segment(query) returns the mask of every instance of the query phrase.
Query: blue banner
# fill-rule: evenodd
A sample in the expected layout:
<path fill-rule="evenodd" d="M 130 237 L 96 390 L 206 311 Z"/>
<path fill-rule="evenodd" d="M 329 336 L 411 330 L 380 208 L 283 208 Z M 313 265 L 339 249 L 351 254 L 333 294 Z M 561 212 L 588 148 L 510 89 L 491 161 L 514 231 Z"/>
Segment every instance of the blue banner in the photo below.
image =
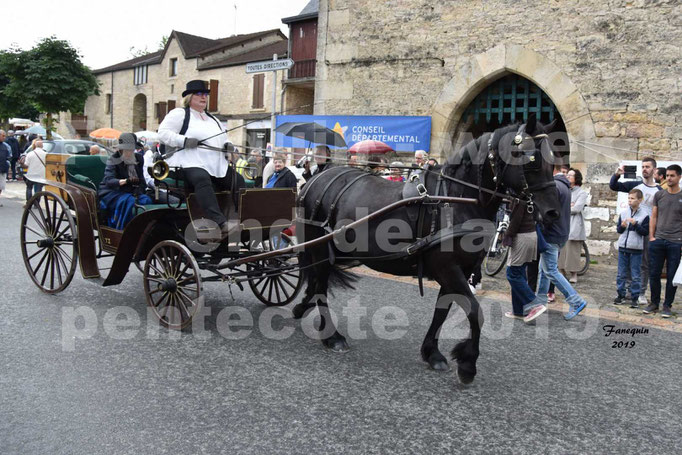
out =
<path fill-rule="evenodd" d="M 428 152 L 430 147 L 431 127 L 431 118 L 427 116 L 347 116 L 325 115 L 278 115 L 276 119 L 276 127 L 288 122 L 313 122 L 337 132 L 344 138 L 348 149 L 354 144 L 366 140 L 374 140 L 383 142 L 398 152 L 412 152 L 416 150 L 424 150 Z M 286 136 L 278 132 L 276 136 L 275 145 L 279 147 L 289 147 L 306 148 L 311 145 L 303 139 Z"/>

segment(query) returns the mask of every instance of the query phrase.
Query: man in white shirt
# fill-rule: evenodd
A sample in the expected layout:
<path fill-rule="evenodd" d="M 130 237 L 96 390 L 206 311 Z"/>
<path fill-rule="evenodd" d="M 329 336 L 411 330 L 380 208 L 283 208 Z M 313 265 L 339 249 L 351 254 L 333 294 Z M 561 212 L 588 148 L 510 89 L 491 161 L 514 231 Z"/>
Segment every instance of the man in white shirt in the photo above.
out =
<path fill-rule="evenodd" d="M 43 187 L 43 183 L 40 182 L 45 179 L 46 166 L 45 165 L 46 153 L 43 149 L 43 143 L 40 139 L 35 142 L 35 146 L 25 157 L 24 163 L 27 167 L 27 171 L 24 177 L 27 188 L 26 189 L 26 202 L 30 199 L 34 193 L 42 191 Z"/>

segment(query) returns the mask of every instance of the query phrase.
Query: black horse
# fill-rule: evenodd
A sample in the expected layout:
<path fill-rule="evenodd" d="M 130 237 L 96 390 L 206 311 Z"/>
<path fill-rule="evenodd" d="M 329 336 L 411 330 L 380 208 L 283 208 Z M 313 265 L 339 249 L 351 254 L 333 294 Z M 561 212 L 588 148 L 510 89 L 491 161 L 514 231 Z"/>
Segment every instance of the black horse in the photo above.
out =
<path fill-rule="evenodd" d="M 421 174 L 420 194 L 476 198 L 479 204 L 435 204 L 414 208 L 403 207 L 367 223 L 365 229 L 349 230 L 333 242 L 308 247 L 301 252 L 299 262 L 304 269 L 307 286 L 303 301 L 294 308 L 294 316 L 299 318 L 315 306 L 319 308 L 322 343 L 331 350 L 342 352 L 348 349 L 345 338 L 338 332 L 332 321 L 326 298 L 328 289 L 334 285 L 351 286 L 355 276 L 340 268 L 361 263 L 381 272 L 405 276 L 423 276 L 437 281 L 441 288 L 432 322 L 421 347 L 422 358 L 435 370 L 448 370 L 447 361 L 438 348 L 438 334 L 454 300 L 465 310 L 470 326 L 471 336 L 454 347 L 451 357 L 458 362 L 458 374 L 462 382 L 468 383 L 474 380 L 483 318 L 477 300 L 471 293 L 467 279 L 485 255 L 485 242 L 471 240 L 477 231 L 465 227 L 473 220 L 484 220 L 491 228 L 504 194 L 524 201 L 534 208 L 538 219 L 549 222 L 559 217 L 559 204 L 552 173 L 553 157 L 547 137 L 554 125 L 543 127 L 532 114 L 526 124 L 508 126 L 486 134 L 471 142 L 449 157 L 445 165 L 428 168 Z M 299 219 L 297 225 L 297 235 L 307 241 L 317 238 L 366 214 L 374 212 L 406 197 L 403 183 L 389 181 L 354 168 L 338 167 L 324 171 L 305 185 L 299 197 Z M 451 232 L 446 241 L 434 240 L 434 232 Z M 477 232 L 479 237 L 491 234 L 489 229 L 486 233 Z"/>

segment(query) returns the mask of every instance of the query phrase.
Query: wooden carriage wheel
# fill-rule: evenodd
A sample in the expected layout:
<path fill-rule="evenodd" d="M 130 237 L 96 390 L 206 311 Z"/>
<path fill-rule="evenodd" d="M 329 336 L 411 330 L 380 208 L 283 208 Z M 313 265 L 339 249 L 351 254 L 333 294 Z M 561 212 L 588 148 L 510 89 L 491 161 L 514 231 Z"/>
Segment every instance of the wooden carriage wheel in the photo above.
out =
<path fill-rule="evenodd" d="M 66 202 L 59 196 L 50 192 L 43 191 L 36 194 L 27 202 L 22 216 L 20 237 L 22 254 L 25 266 L 33 282 L 44 292 L 54 294 L 62 291 L 69 285 L 75 274 L 78 255 L 78 248 L 76 238 L 76 224 Z"/>
<path fill-rule="evenodd" d="M 160 323 L 166 327 L 174 329 L 181 329 L 191 324 L 192 319 L 200 310 L 203 305 L 203 292 L 199 266 L 188 248 L 179 242 L 169 240 L 160 242 L 152 248 L 146 259 L 144 267 L 144 289 L 148 305 L 152 308 Z"/>
<path fill-rule="evenodd" d="M 283 306 L 291 303 L 298 293 L 302 285 L 302 278 L 300 270 L 298 268 L 298 257 L 294 254 L 289 254 L 247 264 L 247 269 L 251 277 L 249 280 L 249 286 L 256 297 L 264 304 L 270 306 Z M 262 251 L 271 251 L 270 242 L 266 241 L 262 243 Z"/>

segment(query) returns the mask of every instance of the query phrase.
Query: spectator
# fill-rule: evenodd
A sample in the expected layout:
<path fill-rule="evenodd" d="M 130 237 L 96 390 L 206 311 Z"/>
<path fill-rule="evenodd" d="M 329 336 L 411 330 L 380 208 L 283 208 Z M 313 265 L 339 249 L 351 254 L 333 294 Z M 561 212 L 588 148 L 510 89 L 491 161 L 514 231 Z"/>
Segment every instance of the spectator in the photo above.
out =
<path fill-rule="evenodd" d="M 314 151 L 314 157 L 312 161 L 305 160 L 304 167 L 303 178 L 307 181 L 330 166 L 331 162 L 331 152 L 328 146 L 324 145 L 318 145 Z"/>
<path fill-rule="evenodd" d="M 10 160 L 12 152 L 10 146 L 5 143 L 6 135 L 5 130 L 0 130 L 0 196 L 6 187 L 6 181 L 8 173 L 10 166 Z M 4 206 L 0 201 L 0 207 Z"/>
<path fill-rule="evenodd" d="M 99 155 L 100 153 L 100 148 L 96 145 L 92 145 L 89 150 L 89 154 L 92 155 Z"/>
<path fill-rule="evenodd" d="M 437 160 L 433 158 L 429 158 L 428 161 L 429 166 L 436 166 L 438 165 L 438 161 Z"/>
<path fill-rule="evenodd" d="M 269 178 L 264 188 L 297 188 L 297 179 L 293 173 L 284 165 L 286 158 L 283 154 L 275 154 L 273 158 L 274 170 L 273 174 Z"/>
<path fill-rule="evenodd" d="M 403 182 L 406 180 L 402 175 L 402 167 L 404 167 L 403 163 L 399 161 L 395 161 L 390 164 L 390 169 L 391 173 L 385 178 L 392 181 Z"/>
<path fill-rule="evenodd" d="M 629 193 L 631 189 L 638 188 L 643 194 L 643 201 L 641 206 L 650 216 L 652 212 L 654 195 L 662 188 L 656 184 L 653 176 L 656 165 L 655 159 L 650 157 L 646 157 L 642 159 L 642 182 L 637 181 L 623 182 L 618 181 L 624 173 L 624 166 L 620 166 L 611 178 L 609 185 L 610 190 Z M 649 255 L 648 238 L 646 235 L 644 239 L 641 275 L 642 279 L 642 287 L 639 299 L 639 303 L 645 305 L 648 303 L 645 296 L 649 279 Z"/>
<path fill-rule="evenodd" d="M 12 173 L 12 177 L 11 177 L 13 181 L 18 181 L 17 177 L 16 164 L 19 159 L 21 152 L 17 138 L 14 135 L 14 131 L 9 129 L 7 136 L 6 143 L 11 147 L 12 153 L 10 160 L 10 166 Z"/>
<path fill-rule="evenodd" d="M 649 235 L 649 216 L 640 206 L 643 199 L 643 195 L 640 189 L 634 189 L 629 192 L 628 199 L 629 207 L 620 213 L 617 225 L 617 231 L 620 235 L 618 242 L 618 255 L 617 296 L 613 303 L 619 305 L 623 303 L 626 297 L 626 281 L 628 274 L 631 278 L 631 308 L 638 308 L 638 299 L 641 287 L 641 271 L 642 251 L 645 237 Z"/>
<path fill-rule="evenodd" d="M 26 202 L 36 193 L 42 191 L 43 187 L 43 183 L 41 181 L 45 180 L 46 167 L 45 163 L 46 153 L 43 148 L 43 142 L 40 140 L 36 140 L 33 149 L 27 153 L 24 163 L 27 167 L 27 171 L 24 177 L 26 185 Z"/>
<path fill-rule="evenodd" d="M 672 316 L 671 309 L 675 295 L 676 289 L 672 282 L 680 260 L 682 245 L 682 196 L 679 185 L 682 169 L 679 165 L 674 164 L 666 168 L 666 178 L 669 189 L 660 191 L 654 196 L 653 209 L 649 229 L 650 269 L 651 303 L 645 308 L 644 313 L 648 314 L 658 311 L 661 291 L 661 275 L 664 261 L 667 261 L 667 276 L 664 302 L 661 317 L 668 318 Z"/>
<path fill-rule="evenodd" d="M 547 310 L 546 305 L 536 300 L 536 296 L 528 284 L 526 277 L 526 269 L 527 263 L 531 262 L 537 257 L 538 249 L 538 241 L 533 214 L 528 212 L 526 203 L 519 203 L 512 211 L 510 218 L 510 223 L 504 238 L 505 245 L 510 246 L 506 274 L 511 287 L 512 303 L 512 312 L 505 313 L 506 317 L 521 319 L 528 323 L 535 319 Z"/>
<path fill-rule="evenodd" d="M 559 269 L 564 270 L 569 279 L 569 283 L 577 283 L 577 272 L 582 269 L 581 258 L 582 244 L 586 238 L 583 210 L 587 202 L 587 193 L 581 188 L 582 184 L 582 176 L 581 171 L 571 168 L 567 174 L 567 178 L 571 188 L 571 207 L 570 230 L 568 240 L 565 246 L 562 248 L 559 259 Z"/>
<path fill-rule="evenodd" d="M 570 227 L 571 197 L 568 180 L 560 171 L 560 166 L 555 166 L 555 179 L 560 205 L 560 217 L 550 225 L 543 226 L 542 232 L 547 245 L 546 250 L 540 254 L 538 289 L 535 304 L 545 304 L 549 289 L 550 281 L 563 293 L 569 306 L 569 311 L 563 316 L 567 320 L 573 319 L 586 307 L 587 303 L 575 290 L 558 269 L 557 262 L 560 249 L 568 241 Z"/>
<path fill-rule="evenodd" d="M 353 167 L 360 167 L 360 164 L 358 160 L 358 156 L 355 154 L 351 154 L 348 160 L 348 166 Z"/>
<path fill-rule="evenodd" d="M 657 167 L 654 174 L 654 179 L 657 185 L 659 185 L 663 190 L 667 190 L 666 173 L 666 168 L 664 167 Z"/>
<path fill-rule="evenodd" d="M 421 175 L 423 171 L 422 169 L 424 165 L 428 159 L 428 154 L 423 150 L 416 150 L 414 156 L 414 163 L 412 164 L 413 170 L 409 173 L 408 180 L 412 181 L 412 179 Z"/>

